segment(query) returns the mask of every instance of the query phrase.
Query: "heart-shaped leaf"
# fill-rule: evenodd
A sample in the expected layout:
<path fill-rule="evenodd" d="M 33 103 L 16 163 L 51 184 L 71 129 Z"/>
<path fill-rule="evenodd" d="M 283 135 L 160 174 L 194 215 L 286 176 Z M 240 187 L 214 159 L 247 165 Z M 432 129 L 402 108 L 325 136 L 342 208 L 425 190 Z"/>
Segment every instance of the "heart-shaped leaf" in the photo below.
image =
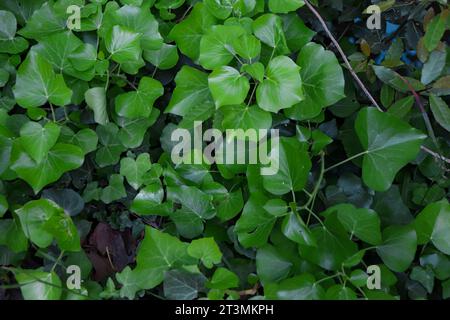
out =
<path fill-rule="evenodd" d="M 385 191 L 390 187 L 398 171 L 417 156 L 419 152 L 421 144 L 426 136 L 406 123 L 394 116 L 387 113 L 383 113 L 373 108 L 365 108 L 359 112 L 355 125 L 356 132 L 361 143 L 365 151 L 363 162 L 363 180 L 369 187 L 377 191 Z"/>
<path fill-rule="evenodd" d="M 78 147 L 73 145 L 57 143 L 46 154 L 40 163 L 37 163 L 24 152 L 21 147 L 17 145 L 17 149 L 14 153 L 14 157 L 12 161 L 11 169 L 15 171 L 19 177 L 27 182 L 33 189 L 36 194 L 45 186 L 56 181 L 66 172 L 77 168 L 81 166 L 84 160 L 84 152 Z"/>
<path fill-rule="evenodd" d="M 265 78 L 261 84 L 257 88 L 256 94 L 258 105 L 264 110 L 276 113 L 280 110 L 292 107 L 295 104 L 303 100 L 303 91 L 302 80 L 299 71 L 299 66 L 289 58 L 285 56 L 278 56 L 270 61 L 266 69 L 266 73 Z"/>
<path fill-rule="evenodd" d="M 21 139 L 20 137 L 21 144 L 24 150 L 30 155 L 32 159 L 39 163 L 41 162 L 48 152 L 55 144 L 58 139 L 60 132 L 60 127 L 52 122 L 48 122 L 43 128 L 39 123 L 33 122 L 29 122 L 20 129 Z"/>
<path fill-rule="evenodd" d="M 298 57 L 297 62 L 300 67 L 300 72 L 303 84 L 303 88 L 305 99 L 288 112 L 289 116 L 296 119 L 309 119 L 318 115 L 322 109 L 335 103 L 345 97 L 344 90 L 344 77 L 342 69 L 336 57 L 333 52 L 324 49 L 320 44 L 310 43 L 303 47 Z"/>
<path fill-rule="evenodd" d="M 272 162 L 272 167 L 278 168 L 278 171 L 273 175 L 265 175 L 262 177 L 264 188 L 273 194 L 278 195 L 282 195 L 288 193 L 302 190 L 306 183 L 308 175 L 312 165 L 308 154 L 300 142 L 294 138 L 288 138 L 282 137 L 280 140 L 279 146 L 272 146 L 270 150 L 270 158 Z"/>
<path fill-rule="evenodd" d="M 150 114 L 155 100 L 163 94 L 164 90 L 160 82 L 148 77 L 142 77 L 136 91 L 123 94 L 116 97 L 115 104 L 116 112 L 121 116 L 131 118 L 148 117 Z"/>
<path fill-rule="evenodd" d="M 34 51 L 30 51 L 25 60 L 19 68 L 17 73 L 16 84 L 13 91 L 16 100 L 19 105 L 25 108 L 38 107 L 46 103 L 47 101 L 58 106 L 63 106 L 69 103 L 73 92 L 67 87 L 61 74 L 56 75 L 53 70 L 51 64 Z"/>
<path fill-rule="evenodd" d="M 138 156 L 135 160 L 131 158 L 123 158 L 120 163 L 120 175 L 125 176 L 129 184 L 136 190 L 140 188 L 143 183 L 145 178 L 144 176 L 147 171 L 149 171 L 152 165 L 151 164 L 150 157 L 148 153 L 143 153 Z"/>
<path fill-rule="evenodd" d="M 391 226 L 383 230 L 383 243 L 377 247 L 377 252 L 385 264 L 392 270 L 396 272 L 403 272 L 409 267 L 415 256 L 417 245 L 417 238 L 416 231 L 410 226 Z"/>
<path fill-rule="evenodd" d="M 209 76 L 208 81 L 210 90 L 215 102 L 216 108 L 220 108 L 221 106 L 234 105 L 238 105 L 244 102 L 250 88 L 250 85 L 248 79 L 238 71 L 231 67 L 226 66 L 215 69 Z"/>

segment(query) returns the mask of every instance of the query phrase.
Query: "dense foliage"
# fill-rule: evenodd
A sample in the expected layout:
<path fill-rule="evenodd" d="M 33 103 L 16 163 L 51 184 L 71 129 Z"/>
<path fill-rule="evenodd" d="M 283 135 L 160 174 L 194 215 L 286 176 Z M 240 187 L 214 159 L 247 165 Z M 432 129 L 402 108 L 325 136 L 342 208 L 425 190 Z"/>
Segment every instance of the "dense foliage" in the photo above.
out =
<path fill-rule="evenodd" d="M 377 1 L 382 11 L 382 30 L 369 30 L 366 25 L 368 1 L 350 0 L 310 1 L 320 13 L 350 62 L 347 66 L 317 16 L 303 0 L 1 0 L 0 9 L 0 299 L 118 299 L 122 298 L 211 299 L 444 299 L 450 297 L 450 206 L 449 201 L 450 111 L 446 102 L 450 93 L 450 54 L 445 38 L 450 22 L 447 1 Z M 194 121 L 203 121 L 203 129 L 280 129 L 279 170 L 274 176 L 260 175 L 260 165 L 224 164 L 173 164 L 170 155 L 175 144 L 170 135 L 177 128 L 193 129 Z M 381 272 L 381 289 L 367 288 L 367 267 L 377 264 Z M 81 289 L 66 286 L 75 265 L 81 269 Z M 350 64 L 379 105 L 378 109 L 351 76 Z M 72 27 L 73 4 L 81 8 L 80 27 Z"/>

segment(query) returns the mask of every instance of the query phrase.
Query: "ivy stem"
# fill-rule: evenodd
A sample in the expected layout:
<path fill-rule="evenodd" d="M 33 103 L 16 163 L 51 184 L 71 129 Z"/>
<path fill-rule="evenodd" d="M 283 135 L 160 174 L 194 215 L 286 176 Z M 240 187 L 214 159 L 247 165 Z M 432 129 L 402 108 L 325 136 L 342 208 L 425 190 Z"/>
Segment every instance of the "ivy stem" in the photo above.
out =
<path fill-rule="evenodd" d="M 321 283 L 322 282 L 332 279 L 339 277 L 341 274 L 342 273 L 338 272 L 336 274 L 323 278 L 315 282 L 314 285 L 317 285 Z"/>
<path fill-rule="evenodd" d="M 54 271 L 56 267 L 59 263 L 63 256 L 65 252 L 63 249 L 60 254 L 54 263 L 52 267 L 50 272 L 53 272 Z"/>
<path fill-rule="evenodd" d="M 151 77 L 154 78 L 154 77 L 156 73 L 158 68 L 157 69 L 156 65 L 154 69 Z"/>
<path fill-rule="evenodd" d="M 105 92 L 108 90 L 110 77 L 110 73 L 108 69 L 106 70 L 107 76 L 107 77 L 105 85 Z"/>
<path fill-rule="evenodd" d="M 312 193 L 307 202 L 302 208 L 302 209 L 306 208 L 310 208 L 309 207 L 314 200 L 318 192 L 319 192 L 320 186 L 322 182 L 324 177 L 324 173 L 326 172 L 325 167 L 324 154 L 325 153 L 321 152 L 321 165 L 319 177 Z"/>
<path fill-rule="evenodd" d="M 51 102 L 49 100 L 49 103 L 51 110 L 53 121 L 54 122 L 56 122 L 56 118 L 54 108 Z"/>
<path fill-rule="evenodd" d="M 348 162 L 349 162 L 359 157 L 369 153 L 370 152 L 366 150 L 366 151 L 356 154 L 330 167 L 326 169 L 325 168 L 325 173 Z"/>
<path fill-rule="evenodd" d="M 250 105 L 254 95 L 257 87 L 258 87 L 258 83 L 256 81 L 255 83 L 251 93 L 250 97 L 247 103 L 247 108 Z"/>

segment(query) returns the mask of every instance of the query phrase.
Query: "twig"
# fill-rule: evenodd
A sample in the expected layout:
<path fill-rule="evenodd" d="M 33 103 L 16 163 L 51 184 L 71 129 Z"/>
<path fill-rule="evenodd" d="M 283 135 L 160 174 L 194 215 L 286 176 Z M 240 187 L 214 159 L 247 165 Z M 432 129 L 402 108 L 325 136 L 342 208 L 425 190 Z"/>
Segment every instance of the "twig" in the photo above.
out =
<path fill-rule="evenodd" d="M 243 296 L 252 296 L 256 294 L 257 294 L 259 287 L 259 283 L 256 283 L 254 287 L 250 289 L 239 291 L 239 295 L 242 297 Z"/>
<path fill-rule="evenodd" d="M 372 103 L 379 111 L 384 112 L 384 111 L 376 101 L 354 71 L 341 47 L 328 28 L 325 22 L 317 10 L 310 4 L 308 0 L 304 0 L 306 5 L 309 9 L 316 17 L 319 21 L 332 42 L 335 46 L 345 63 L 347 67 L 351 74 L 365 94 L 369 99 Z M 444 161 L 450 164 L 450 159 L 446 158 L 440 154 L 429 149 L 421 145 L 421 149 L 436 158 Z M 417 101 L 419 100 L 418 105 L 421 110 L 424 110 L 423 106 L 418 98 L 417 100 L 418 95 L 413 89 L 413 94 Z M 409 87 L 411 85 L 406 81 Z"/>
<path fill-rule="evenodd" d="M 305 0 L 305 3 L 319 21 L 327 34 L 339 52 L 341 56 L 353 77 L 364 92 L 371 102 L 378 110 L 382 112 L 384 111 L 370 93 L 365 86 L 356 73 L 353 69 L 345 54 L 340 46 L 338 42 L 334 37 L 321 16 L 314 7 L 310 4 L 308 0 Z"/>
<path fill-rule="evenodd" d="M 424 146 L 421 146 L 421 149 L 425 152 L 436 158 L 441 160 L 445 162 L 450 164 L 450 159 L 447 158 L 438 153 L 431 150 Z"/>

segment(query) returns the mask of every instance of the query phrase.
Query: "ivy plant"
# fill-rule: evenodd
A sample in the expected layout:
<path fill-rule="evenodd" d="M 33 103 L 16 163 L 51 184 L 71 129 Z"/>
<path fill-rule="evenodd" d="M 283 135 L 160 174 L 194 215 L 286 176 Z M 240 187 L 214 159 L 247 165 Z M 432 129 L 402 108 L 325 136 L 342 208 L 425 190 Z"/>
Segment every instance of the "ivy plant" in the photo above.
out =
<path fill-rule="evenodd" d="M 60 300 L 165 298 L 170 299 L 311 299 L 346 300 L 369 299 L 450 299 L 450 108 L 450 52 L 448 46 L 449 11 L 446 0 L 428 1 L 405 5 L 404 1 L 214 0 L 2 0 L 0 4 L 0 299 Z M 178 143 L 172 137 L 180 128 L 196 137 L 200 121 L 204 130 L 272 130 L 267 145 L 268 157 L 278 165 L 273 175 L 262 175 L 263 163 L 202 161 L 177 163 L 172 159 Z M 371 30 L 366 24 L 365 9 L 374 1 L 382 10 L 381 30 Z M 192 141 L 194 148 L 182 157 L 198 157 L 203 145 Z M 75 269 L 79 279 L 68 287 Z"/>

